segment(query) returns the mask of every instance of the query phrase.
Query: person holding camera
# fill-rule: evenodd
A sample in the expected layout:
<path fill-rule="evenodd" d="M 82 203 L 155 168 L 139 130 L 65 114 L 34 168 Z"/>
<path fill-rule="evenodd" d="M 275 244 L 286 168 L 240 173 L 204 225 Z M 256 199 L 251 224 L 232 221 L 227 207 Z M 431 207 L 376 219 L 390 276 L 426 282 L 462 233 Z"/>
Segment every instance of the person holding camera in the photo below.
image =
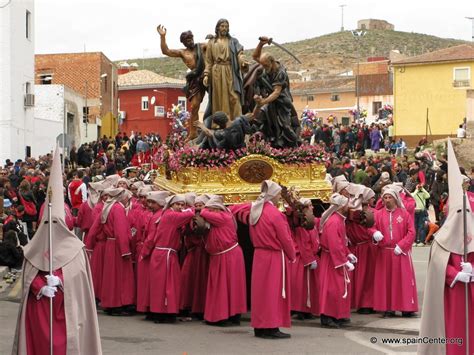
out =
<path fill-rule="evenodd" d="M 427 232 L 428 211 L 427 210 L 427 201 L 430 197 L 430 195 L 425 189 L 421 183 L 416 186 L 415 192 L 410 193 L 414 199 L 416 204 L 415 211 L 415 221 L 416 237 L 415 242 L 412 246 L 424 246 L 425 237 Z"/>

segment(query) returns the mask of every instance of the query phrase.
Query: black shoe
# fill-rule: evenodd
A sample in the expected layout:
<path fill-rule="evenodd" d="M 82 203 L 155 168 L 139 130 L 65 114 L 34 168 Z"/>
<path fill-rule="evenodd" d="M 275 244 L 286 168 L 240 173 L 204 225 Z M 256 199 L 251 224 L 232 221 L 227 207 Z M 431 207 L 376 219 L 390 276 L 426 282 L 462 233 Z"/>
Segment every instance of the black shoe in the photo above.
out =
<path fill-rule="evenodd" d="M 112 308 L 104 309 L 104 311 L 107 315 L 112 316 L 123 316 L 121 307 L 115 307 L 117 308 Z"/>
<path fill-rule="evenodd" d="M 220 320 L 222 321 L 212 322 L 206 321 L 205 323 L 208 325 L 212 326 L 223 327 L 227 327 L 232 325 L 232 323 L 227 320 Z"/>
<path fill-rule="evenodd" d="M 254 333 L 255 337 L 261 338 L 264 339 L 270 339 L 270 337 L 271 336 L 267 335 L 267 329 L 261 328 L 254 328 Z"/>
<path fill-rule="evenodd" d="M 336 324 L 337 323 L 341 325 L 349 324 L 351 322 L 350 318 L 344 318 L 336 320 Z"/>
<path fill-rule="evenodd" d="M 384 311 L 383 318 L 391 318 L 396 316 L 394 311 L 386 311 L 385 313 Z"/>
<path fill-rule="evenodd" d="M 291 338 L 291 336 L 290 334 L 281 332 L 278 328 L 272 328 L 274 329 L 270 329 L 267 334 L 269 335 L 271 339 L 286 339 Z"/>
<path fill-rule="evenodd" d="M 241 322 L 241 316 L 240 314 L 236 314 L 236 315 L 229 317 L 228 321 L 232 324 L 230 325 L 239 326 L 240 326 Z"/>
<path fill-rule="evenodd" d="M 357 313 L 360 314 L 365 314 L 363 315 L 371 314 L 373 313 L 373 309 L 371 308 L 361 308 L 357 310 Z"/>
<path fill-rule="evenodd" d="M 402 312 L 402 317 L 411 318 L 411 317 L 415 317 L 416 313 L 415 315 L 415 312 Z"/>
<path fill-rule="evenodd" d="M 296 317 L 294 317 L 298 320 L 304 320 L 305 318 L 305 316 L 303 312 L 295 312 Z"/>
<path fill-rule="evenodd" d="M 334 318 L 321 314 L 320 319 L 321 320 L 321 324 L 323 327 L 334 328 L 340 328 L 340 327 L 339 323 L 336 322 Z"/>

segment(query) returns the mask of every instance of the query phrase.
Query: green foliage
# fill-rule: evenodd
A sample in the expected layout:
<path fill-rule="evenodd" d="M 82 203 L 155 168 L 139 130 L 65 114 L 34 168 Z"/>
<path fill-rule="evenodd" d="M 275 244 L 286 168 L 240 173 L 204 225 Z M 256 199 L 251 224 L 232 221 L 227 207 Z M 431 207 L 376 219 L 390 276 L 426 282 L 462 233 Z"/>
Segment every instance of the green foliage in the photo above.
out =
<path fill-rule="evenodd" d="M 318 37 L 282 44 L 298 57 L 304 64 L 298 65 L 290 56 L 274 46 L 264 47 L 264 50 L 270 52 L 290 70 L 310 69 L 312 71 L 316 70 L 320 74 L 332 74 L 352 69 L 352 65 L 356 62 L 358 45 L 356 40 L 349 31 L 328 34 Z M 388 56 L 391 50 L 399 50 L 401 54 L 412 56 L 464 43 L 465 41 L 450 39 L 446 39 L 424 34 L 384 30 L 369 30 L 364 37 L 360 38 L 360 55 L 362 59 L 372 56 Z M 180 59 L 163 57 L 162 58 L 134 59 L 126 59 L 130 63 L 137 62 L 140 69 L 147 69 L 165 76 L 183 79 L 187 69 Z M 250 60 L 253 49 L 244 52 Z"/>

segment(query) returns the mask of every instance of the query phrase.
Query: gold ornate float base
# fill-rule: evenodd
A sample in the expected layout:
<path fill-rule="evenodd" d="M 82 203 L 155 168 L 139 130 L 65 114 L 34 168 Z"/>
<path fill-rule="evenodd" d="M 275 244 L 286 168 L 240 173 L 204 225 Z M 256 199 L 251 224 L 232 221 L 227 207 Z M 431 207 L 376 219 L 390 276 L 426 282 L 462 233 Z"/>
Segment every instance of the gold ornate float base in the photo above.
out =
<path fill-rule="evenodd" d="M 272 158 L 261 155 L 249 155 L 234 162 L 230 167 L 222 168 L 199 168 L 189 167 L 183 168 L 176 172 L 171 172 L 170 179 L 166 178 L 164 165 L 158 168 L 159 174 L 154 183 L 161 188 L 177 194 L 189 192 L 200 194 L 206 193 L 223 195 L 226 204 L 235 204 L 255 200 L 259 194 L 262 181 L 269 179 L 289 188 L 293 186 L 300 192 L 300 196 L 312 199 L 319 199 L 328 203 L 332 191 L 330 183 L 325 180 L 326 170 L 323 164 L 282 164 Z"/>

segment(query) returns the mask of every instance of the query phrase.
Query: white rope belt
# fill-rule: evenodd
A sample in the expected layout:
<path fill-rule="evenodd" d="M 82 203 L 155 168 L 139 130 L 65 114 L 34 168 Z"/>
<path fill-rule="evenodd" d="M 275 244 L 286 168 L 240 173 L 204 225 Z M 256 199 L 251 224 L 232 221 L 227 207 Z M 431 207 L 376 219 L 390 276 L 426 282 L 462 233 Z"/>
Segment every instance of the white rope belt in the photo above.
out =
<path fill-rule="evenodd" d="M 212 254 L 209 255 L 214 256 L 215 256 L 224 254 L 232 250 L 238 246 L 239 245 L 237 242 L 236 244 L 227 249 L 223 251 Z"/>
<path fill-rule="evenodd" d="M 167 251 L 166 268 L 165 288 L 165 306 L 169 305 L 168 304 L 167 281 L 169 268 L 169 264 L 170 256 L 171 252 L 177 253 L 177 251 L 175 249 L 163 247 L 155 247 L 156 250 L 160 250 Z"/>
<path fill-rule="evenodd" d="M 310 268 L 308 267 L 306 268 L 307 290 L 307 300 L 306 305 L 307 307 L 311 307 L 310 290 Z"/>
<path fill-rule="evenodd" d="M 284 250 L 281 250 L 282 260 L 282 298 L 285 299 L 286 299 L 286 288 L 285 284 L 286 278 L 286 272 L 285 255 L 283 251 Z"/>
<path fill-rule="evenodd" d="M 107 238 L 107 240 L 116 240 L 116 238 Z"/>

